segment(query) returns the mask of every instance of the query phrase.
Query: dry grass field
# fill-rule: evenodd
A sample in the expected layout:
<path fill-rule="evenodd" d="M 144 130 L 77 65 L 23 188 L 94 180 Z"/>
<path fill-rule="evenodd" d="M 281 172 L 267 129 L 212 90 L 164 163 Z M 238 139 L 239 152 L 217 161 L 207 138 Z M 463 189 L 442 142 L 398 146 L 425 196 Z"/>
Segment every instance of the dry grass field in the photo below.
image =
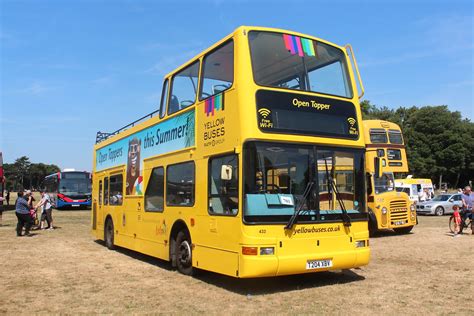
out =
<path fill-rule="evenodd" d="M 409 236 L 397 236 L 389 232 L 371 240 L 372 256 L 370 266 L 338 273 L 331 272 L 308 275 L 252 280 L 239 280 L 205 272 L 194 278 L 184 276 L 170 269 L 166 262 L 125 250 L 109 251 L 100 243 L 94 241 L 89 232 L 89 211 L 54 211 L 56 231 L 35 231 L 36 236 L 16 238 L 14 230 L 16 222 L 14 212 L 4 212 L 0 236 L 0 314 L 29 313 L 131 313 L 140 314 L 144 313 L 277 314 L 375 314 L 459 314 L 474 315 L 473 292 L 474 236 L 465 234 L 459 238 L 452 238 L 447 230 L 448 217 L 420 217 L 420 223 Z"/>

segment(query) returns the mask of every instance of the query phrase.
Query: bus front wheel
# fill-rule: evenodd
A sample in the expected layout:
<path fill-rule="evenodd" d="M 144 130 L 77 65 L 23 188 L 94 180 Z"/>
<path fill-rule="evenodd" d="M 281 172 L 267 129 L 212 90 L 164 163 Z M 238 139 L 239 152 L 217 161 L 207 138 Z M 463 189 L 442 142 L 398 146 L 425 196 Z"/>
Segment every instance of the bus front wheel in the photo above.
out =
<path fill-rule="evenodd" d="M 112 250 L 115 248 L 114 241 L 114 227 L 113 222 L 109 217 L 106 221 L 105 225 L 104 238 L 106 247 L 110 250 Z"/>
<path fill-rule="evenodd" d="M 193 275 L 194 270 L 192 264 L 192 247 L 191 240 L 189 234 L 185 231 L 180 231 L 177 236 L 176 241 L 176 251 L 175 249 L 176 257 L 176 262 L 177 268 L 179 272 L 185 275 Z"/>

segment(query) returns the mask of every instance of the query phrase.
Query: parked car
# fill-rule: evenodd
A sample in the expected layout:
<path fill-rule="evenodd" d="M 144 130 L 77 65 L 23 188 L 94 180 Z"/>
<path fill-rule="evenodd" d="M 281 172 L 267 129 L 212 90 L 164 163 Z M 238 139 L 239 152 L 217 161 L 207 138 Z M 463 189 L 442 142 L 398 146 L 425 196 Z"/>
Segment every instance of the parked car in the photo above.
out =
<path fill-rule="evenodd" d="M 435 196 L 431 201 L 422 202 L 417 204 L 417 214 L 425 214 L 436 215 L 440 216 L 446 214 L 452 214 L 454 205 L 462 206 L 462 201 L 461 194 L 443 194 Z"/>

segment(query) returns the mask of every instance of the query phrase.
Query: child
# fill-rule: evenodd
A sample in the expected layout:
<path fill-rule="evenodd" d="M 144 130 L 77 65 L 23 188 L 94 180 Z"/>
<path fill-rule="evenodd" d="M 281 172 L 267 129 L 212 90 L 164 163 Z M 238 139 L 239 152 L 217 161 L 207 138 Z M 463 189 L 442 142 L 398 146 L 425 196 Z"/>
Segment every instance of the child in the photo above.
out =
<path fill-rule="evenodd" d="M 461 216 L 460 214 L 458 205 L 454 205 L 453 207 L 454 215 L 453 213 L 455 227 L 454 229 L 454 233 L 453 237 L 459 237 L 460 235 L 460 234 Z"/>

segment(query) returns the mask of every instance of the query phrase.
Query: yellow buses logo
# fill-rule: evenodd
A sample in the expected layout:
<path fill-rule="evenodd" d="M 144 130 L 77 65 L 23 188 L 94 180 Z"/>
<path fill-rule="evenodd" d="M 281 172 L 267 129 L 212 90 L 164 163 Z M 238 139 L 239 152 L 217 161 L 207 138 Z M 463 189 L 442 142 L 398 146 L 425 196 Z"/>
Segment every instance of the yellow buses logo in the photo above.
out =
<path fill-rule="evenodd" d="M 258 112 L 263 118 L 267 118 L 267 116 L 272 112 L 268 109 L 266 108 L 262 108 L 258 110 Z"/>

